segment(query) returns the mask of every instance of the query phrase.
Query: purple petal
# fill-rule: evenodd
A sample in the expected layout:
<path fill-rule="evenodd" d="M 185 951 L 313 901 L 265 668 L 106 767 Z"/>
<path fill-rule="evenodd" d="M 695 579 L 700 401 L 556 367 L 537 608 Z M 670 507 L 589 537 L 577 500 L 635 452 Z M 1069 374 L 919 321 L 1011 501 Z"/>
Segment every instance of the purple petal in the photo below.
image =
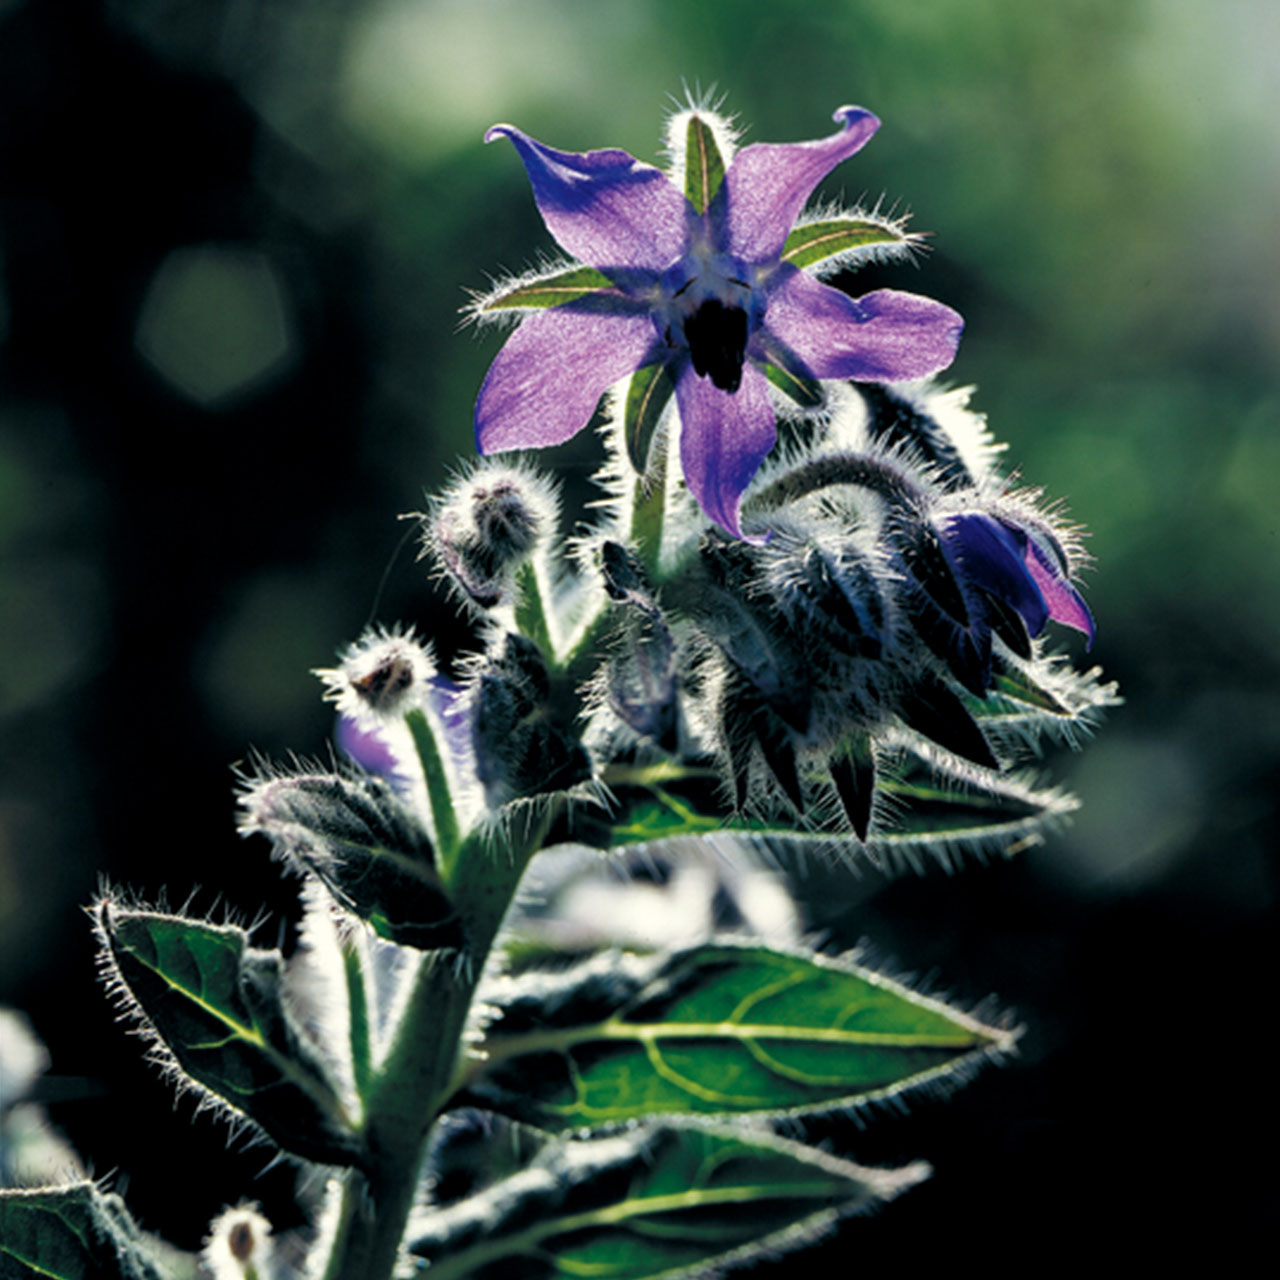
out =
<path fill-rule="evenodd" d="M 359 766 L 368 772 L 390 779 L 400 776 L 400 763 L 385 737 L 376 727 L 360 725 L 352 716 L 338 715 L 335 727 L 335 737 L 338 747 Z"/>
<path fill-rule="evenodd" d="M 893 290 L 878 290 L 855 300 L 786 263 L 768 288 L 764 326 L 796 354 L 816 378 L 847 378 L 873 382 L 891 382 L 926 376 L 947 366 L 954 359 L 964 320 L 947 306 L 922 296 Z"/>
<path fill-rule="evenodd" d="M 456 761 L 466 761 L 471 755 L 471 723 L 462 686 L 442 675 L 438 674 L 430 679 L 430 699 L 442 726 L 446 740 L 446 748 Z"/>
<path fill-rule="evenodd" d="M 624 150 L 612 149 L 578 153 L 560 151 L 543 145 L 511 125 L 499 124 L 487 131 L 485 142 L 507 136 L 515 145 L 525 165 L 541 215 L 552 236 L 570 255 L 598 269 L 623 268 L 660 272 L 683 253 L 687 238 L 686 199 L 661 170 L 637 160 Z"/>
<path fill-rule="evenodd" d="M 1025 557 L 1026 568 L 1044 596 L 1051 618 L 1083 633 L 1091 647 L 1095 636 L 1095 624 L 1091 613 L 1078 591 L 1067 581 L 1060 568 L 1034 537 L 1029 537 Z"/>
<path fill-rule="evenodd" d="M 832 117 L 843 124 L 842 131 L 825 139 L 793 144 L 753 144 L 742 149 L 733 157 L 725 178 L 727 229 L 725 249 L 749 263 L 761 263 L 779 258 L 789 232 L 815 187 L 837 164 L 860 150 L 880 126 L 878 118 L 862 108 L 844 105 Z"/>
<path fill-rule="evenodd" d="M 569 439 L 585 426 L 604 391 L 645 362 L 657 336 L 647 311 L 632 314 L 575 309 L 567 304 L 530 315 L 511 336 L 492 363 L 478 396 L 475 415 L 476 446 L 481 454 L 554 445 Z"/>
<path fill-rule="evenodd" d="M 724 392 L 688 366 L 677 381 L 676 392 L 681 425 L 681 458 L 685 480 L 701 508 L 713 522 L 737 539 L 743 537 L 737 518 L 742 495 L 776 441 L 775 417 L 765 376 L 750 363 L 744 366 L 741 385 L 735 393 Z"/>
<path fill-rule="evenodd" d="M 945 522 L 944 536 L 947 549 L 957 564 L 963 579 L 999 598 L 1020 614 L 1030 635 L 1040 635 L 1048 621 L 1051 612 L 1037 581 L 1029 571 L 1025 561 L 1028 539 L 1022 530 L 983 513 L 975 512 L 951 516 Z"/>

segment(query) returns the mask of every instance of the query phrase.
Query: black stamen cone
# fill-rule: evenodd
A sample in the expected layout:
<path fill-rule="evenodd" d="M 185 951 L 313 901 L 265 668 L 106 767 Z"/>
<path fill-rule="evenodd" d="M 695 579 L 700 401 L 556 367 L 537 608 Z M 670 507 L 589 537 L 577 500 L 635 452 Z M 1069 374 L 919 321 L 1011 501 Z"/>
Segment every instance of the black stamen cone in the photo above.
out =
<path fill-rule="evenodd" d="M 722 304 L 718 299 L 707 299 L 685 322 L 684 330 L 695 372 L 700 376 L 709 377 L 716 387 L 731 394 L 736 392 L 740 386 L 748 335 L 747 315 L 743 309 Z"/>

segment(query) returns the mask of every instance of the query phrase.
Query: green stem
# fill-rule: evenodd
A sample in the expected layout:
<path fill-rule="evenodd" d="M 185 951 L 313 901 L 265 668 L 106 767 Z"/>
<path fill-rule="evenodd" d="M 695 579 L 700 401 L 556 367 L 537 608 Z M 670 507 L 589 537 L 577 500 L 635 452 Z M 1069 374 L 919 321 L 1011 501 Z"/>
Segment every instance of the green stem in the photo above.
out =
<path fill-rule="evenodd" d="M 442 874 L 448 879 L 459 844 L 459 828 L 442 752 L 433 724 L 421 709 L 416 708 L 405 714 L 405 722 L 412 736 L 423 774 L 435 829 L 438 856 Z"/>
<path fill-rule="evenodd" d="M 559 654 L 553 638 L 548 598 L 549 584 L 541 566 L 533 558 L 520 565 L 516 573 L 517 599 L 515 609 L 515 620 L 517 628 L 523 635 L 537 644 L 549 662 L 558 666 Z"/>
<path fill-rule="evenodd" d="M 450 1093 L 469 1010 L 493 943 L 525 868 L 554 820 L 556 807 L 549 805 L 514 818 L 505 844 L 476 835 L 463 842 L 450 888 L 454 902 L 465 925 L 468 943 L 463 957 L 444 952 L 424 953 L 388 1055 L 372 1079 L 366 1102 L 365 1132 L 368 1156 L 363 1169 L 350 1171 L 343 1188 L 338 1227 L 325 1275 L 326 1280 L 390 1280 L 418 1186 L 428 1136 Z"/>

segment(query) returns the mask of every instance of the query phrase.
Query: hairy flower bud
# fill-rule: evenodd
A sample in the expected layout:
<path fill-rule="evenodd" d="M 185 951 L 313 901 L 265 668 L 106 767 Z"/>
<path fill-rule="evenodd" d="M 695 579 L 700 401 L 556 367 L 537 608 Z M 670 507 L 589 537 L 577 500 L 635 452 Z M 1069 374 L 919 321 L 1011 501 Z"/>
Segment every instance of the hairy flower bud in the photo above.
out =
<path fill-rule="evenodd" d="M 212 1222 L 202 1257 L 203 1262 L 216 1280 L 266 1280 L 274 1274 L 272 1262 L 273 1248 L 270 1222 L 260 1213 L 257 1204 L 242 1204 L 226 1210 Z"/>
<path fill-rule="evenodd" d="M 511 576 L 556 526 L 556 501 L 548 482 L 530 469 L 484 461 L 446 492 L 432 515 L 424 520 L 424 547 L 434 553 L 447 574 L 469 600 L 486 610 L 505 603 L 511 591 Z"/>
<path fill-rule="evenodd" d="M 606 593 L 617 604 L 625 607 L 617 652 L 607 665 L 603 678 L 606 701 L 615 714 L 639 736 L 655 741 L 666 750 L 675 750 L 678 726 L 676 643 L 636 557 L 618 542 L 606 541 L 600 547 L 600 562 Z"/>
<path fill-rule="evenodd" d="M 339 668 L 314 670 L 326 688 L 326 699 L 336 704 L 340 714 L 355 720 L 358 726 L 366 728 L 398 722 L 409 708 L 421 700 L 426 686 L 436 672 L 430 650 L 417 641 L 412 632 L 370 630 L 342 653 Z"/>
<path fill-rule="evenodd" d="M 529 639 L 513 633 L 506 635 L 498 652 L 491 656 L 478 676 L 473 710 L 472 733 L 476 774 L 491 805 L 567 789 L 591 777 L 590 761 L 571 721 L 562 724 L 551 705 L 551 682 L 542 654 Z"/>

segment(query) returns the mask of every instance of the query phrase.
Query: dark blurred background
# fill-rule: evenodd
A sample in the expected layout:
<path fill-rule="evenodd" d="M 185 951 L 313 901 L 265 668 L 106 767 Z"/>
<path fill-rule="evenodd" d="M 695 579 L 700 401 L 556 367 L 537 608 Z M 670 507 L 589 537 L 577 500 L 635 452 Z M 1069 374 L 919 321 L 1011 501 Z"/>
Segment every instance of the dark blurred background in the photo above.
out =
<path fill-rule="evenodd" d="M 850 1224 L 811 1261 L 817 1274 L 857 1261 L 1032 1257 L 1122 1243 L 1146 1251 L 1217 1241 L 1227 1259 L 1273 1203 L 1267 1136 L 1273 1081 L 1257 1038 L 1274 993 L 1275 799 L 1280 780 L 1279 239 L 1280 14 L 1269 0 L 1079 0 L 1032 6 L 1015 0 L 684 2 L 673 0 L 0 0 L 0 1001 L 25 1009 L 52 1052 L 51 1115 L 99 1174 L 111 1171 L 143 1222 L 191 1248 L 222 1205 L 249 1194 L 289 1226 L 294 1175 L 259 1151 L 225 1153 L 225 1128 L 179 1103 L 118 1026 L 95 984 L 86 905 L 101 877 L 171 901 L 287 919 L 291 896 L 260 846 L 234 836 L 231 768 L 250 751 L 323 753 L 331 720 L 310 674 L 374 617 L 423 625 L 448 657 L 460 646 L 399 523 L 470 449 L 470 404 L 499 340 L 457 331 L 464 291 L 551 248 L 511 148 L 480 146 L 486 126 L 507 119 L 567 149 L 617 145 L 654 159 L 663 110 L 685 85 L 717 86 L 757 140 L 825 135 L 833 108 L 856 101 L 883 117 L 883 130 L 825 189 L 903 203 L 934 248 L 920 264 L 864 273 L 858 289 L 892 285 L 936 296 L 966 314 L 967 334 L 950 379 L 973 384 L 1010 461 L 1093 530 L 1087 594 L 1100 624 L 1094 654 L 1128 698 L 1084 753 L 1052 762 L 1085 804 L 1071 830 L 1013 861 L 899 880 L 818 920 L 835 941 L 860 940 L 966 1002 L 995 993 L 1027 1026 L 1020 1059 L 944 1101 L 818 1127 L 833 1148 L 869 1163 L 929 1158 L 937 1177 L 874 1220 Z M 556 463 L 580 481 L 596 463 L 589 440 L 558 452 Z"/>

